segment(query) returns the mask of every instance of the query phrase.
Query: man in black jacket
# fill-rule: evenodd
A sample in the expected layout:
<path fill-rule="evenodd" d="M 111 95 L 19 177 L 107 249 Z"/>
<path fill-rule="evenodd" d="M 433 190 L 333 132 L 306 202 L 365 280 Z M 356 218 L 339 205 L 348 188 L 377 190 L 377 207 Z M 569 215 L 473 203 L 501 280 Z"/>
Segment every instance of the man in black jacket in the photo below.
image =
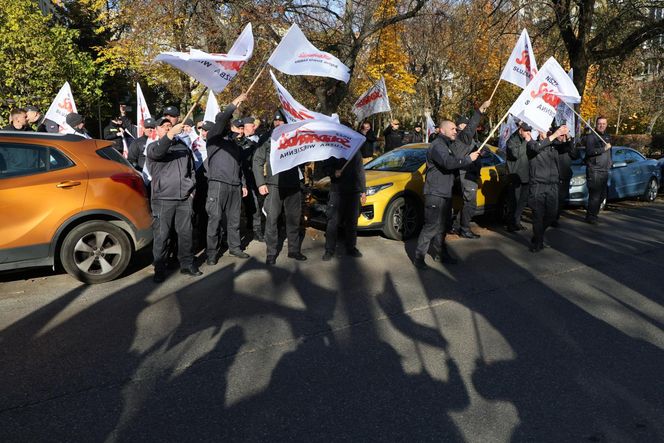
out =
<path fill-rule="evenodd" d="M 28 123 L 26 110 L 22 108 L 15 108 L 10 111 L 10 120 L 8 125 L 2 128 L 3 131 L 32 131 Z"/>
<path fill-rule="evenodd" d="M 343 220 L 346 252 L 349 256 L 358 258 L 363 256 L 356 246 L 357 238 L 357 226 L 360 208 L 366 201 L 366 179 L 361 154 L 359 150 L 349 161 L 345 168 L 346 160 L 332 157 L 323 162 L 323 170 L 330 178 L 331 183 L 327 208 L 327 218 L 325 252 L 322 259 L 327 262 L 335 255 L 339 222 Z"/>
<path fill-rule="evenodd" d="M 406 134 L 403 141 L 404 144 L 417 143 L 422 143 L 424 140 L 421 123 L 415 123 L 414 130 Z"/>
<path fill-rule="evenodd" d="M 69 113 L 66 117 L 66 123 L 74 130 L 73 134 L 88 139 L 92 138 L 91 137 L 85 128 L 85 124 L 84 117 L 77 113 Z"/>
<path fill-rule="evenodd" d="M 365 136 L 366 140 L 360 148 L 361 153 L 363 158 L 372 158 L 374 154 L 375 148 L 375 143 L 377 140 L 376 136 L 373 131 L 370 122 L 366 121 L 362 123 L 360 129 L 360 133 Z"/>
<path fill-rule="evenodd" d="M 253 158 L 253 171 L 256 184 L 260 195 L 265 196 L 264 209 L 266 213 L 265 234 L 265 239 L 267 251 L 266 258 L 266 264 L 275 265 L 278 252 L 278 220 L 283 208 L 285 214 L 286 228 L 288 243 L 288 257 L 302 262 L 308 258 L 301 253 L 300 225 L 302 204 L 300 185 L 300 172 L 297 166 L 273 175 L 270 161 L 271 141 L 269 136 L 266 141 L 255 151 Z M 278 110 L 273 122 L 274 128 L 284 124 L 283 116 Z"/>
<path fill-rule="evenodd" d="M 235 100 L 216 116 L 214 126 L 207 132 L 207 158 L 205 162 L 205 167 L 207 171 L 208 185 L 206 205 L 206 210 L 208 215 L 207 236 L 206 263 L 211 266 L 217 264 L 220 251 L 221 228 L 222 218 L 226 219 L 226 229 L 230 255 L 245 259 L 250 257 L 241 248 L 240 226 L 241 204 L 241 199 L 247 196 L 247 190 L 244 173 L 242 166 L 242 149 L 233 139 L 230 129 L 230 123 L 233 113 L 239 104 L 246 100 L 246 94 L 242 93 Z"/>
<path fill-rule="evenodd" d="M 444 120 L 440 125 L 440 135 L 431 145 L 427 152 L 427 161 L 426 178 L 424 187 L 425 209 L 425 221 L 417 243 L 417 247 L 413 263 L 418 269 L 426 270 L 425 256 L 429 250 L 432 240 L 434 244 L 434 260 L 445 262 L 453 264 L 457 262 L 448 254 L 445 244 L 446 225 L 450 217 L 452 189 L 455 170 L 469 165 L 479 157 L 479 151 L 474 151 L 462 159 L 454 156 L 452 149 L 457 133 L 456 125 L 452 121 Z"/>
<path fill-rule="evenodd" d="M 558 153 L 559 177 L 558 198 L 558 209 L 556 219 L 550 226 L 557 227 L 560 216 L 563 211 L 566 202 L 569 196 L 569 191 L 570 183 L 573 173 L 571 166 L 572 160 L 577 159 L 579 155 L 573 139 L 570 138 L 568 134 L 557 138 L 553 143 L 555 148 Z"/>
<path fill-rule="evenodd" d="M 195 173 L 193 156 L 190 149 L 177 136 L 182 130 L 182 124 L 176 124 L 164 136 L 147 147 L 147 155 L 146 166 L 152 176 L 151 197 L 151 202 L 153 217 L 153 253 L 155 273 L 153 280 L 157 283 L 164 281 L 169 237 L 172 227 L 178 235 L 178 259 L 180 263 L 181 273 L 192 276 L 198 276 L 203 274 L 194 263 L 193 244 L 192 213 L 193 195 L 195 187 Z M 160 124 L 164 118 L 157 123 Z"/>
<path fill-rule="evenodd" d="M 592 132 L 585 137 L 584 144 L 586 148 L 586 155 L 585 159 L 586 167 L 586 174 L 588 193 L 588 197 L 586 217 L 585 222 L 596 225 L 601 204 L 606 197 L 609 171 L 612 165 L 610 137 L 605 132 L 607 128 L 607 119 L 604 117 L 598 117 L 596 121 L 596 131 L 599 135 Z"/>
<path fill-rule="evenodd" d="M 400 123 L 398 119 L 393 119 L 388 127 L 383 131 L 383 135 L 385 139 L 384 152 L 388 152 L 403 145 L 404 132 L 400 129 Z"/>
<path fill-rule="evenodd" d="M 463 207 L 457 217 L 459 226 L 458 232 L 461 237 L 471 239 L 475 239 L 480 238 L 480 235 L 475 233 L 471 230 L 470 223 L 477 209 L 477 198 L 478 180 L 480 175 L 481 165 L 479 161 L 475 161 L 470 165 L 459 169 L 459 177 L 462 191 L 463 201 Z M 482 104 L 480 108 L 475 110 L 473 117 L 469 120 L 465 117 L 458 117 L 456 124 L 458 130 L 455 142 L 452 146 L 452 151 L 457 158 L 464 158 L 472 152 L 476 147 L 475 137 L 481 117 L 486 111 L 490 105 L 490 100 Z"/>
<path fill-rule="evenodd" d="M 153 134 L 156 128 L 156 122 L 153 118 L 144 119 L 144 132 L 142 136 L 133 140 L 129 146 L 127 159 L 133 167 L 139 171 L 143 171 L 144 165 L 145 165 L 147 145 Z"/>
<path fill-rule="evenodd" d="M 255 181 L 253 171 L 253 155 L 259 145 L 259 137 L 255 132 L 256 129 L 254 117 L 246 117 L 236 120 L 235 126 L 242 129 L 241 135 L 235 140 L 242 149 L 242 167 L 248 192 L 247 196 L 243 200 L 247 227 L 252 229 L 253 233 L 253 239 L 259 242 L 264 242 L 263 228 L 262 209 L 263 198 L 259 193 Z"/>
<path fill-rule="evenodd" d="M 529 161 L 529 191 L 528 204 L 532 211 L 533 225 L 533 235 L 530 248 L 530 252 L 540 252 L 543 248 L 544 232 L 556 218 L 558 206 L 559 167 L 558 158 L 558 152 L 552 143 L 559 137 L 567 135 L 568 129 L 564 124 L 547 136 L 545 132 L 540 132 L 540 141 L 533 140 L 529 134 L 525 134 L 527 145 L 527 154 Z"/>
<path fill-rule="evenodd" d="M 530 132 L 533 129 L 523 121 L 514 133 L 510 137 L 507 142 L 506 155 L 509 182 L 508 189 L 508 201 L 507 230 L 512 232 L 526 229 L 521 223 L 521 215 L 528 201 L 528 189 L 529 173 L 528 158 L 526 150 L 527 140 L 531 139 Z"/>
<path fill-rule="evenodd" d="M 104 140 L 108 140 L 113 142 L 113 146 L 118 152 L 123 153 L 128 140 L 132 140 L 134 136 L 132 133 L 133 126 L 130 120 L 126 115 L 126 106 L 123 104 L 120 105 L 120 115 L 111 120 L 111 122 L 103 129 L 103 136 Z"/>

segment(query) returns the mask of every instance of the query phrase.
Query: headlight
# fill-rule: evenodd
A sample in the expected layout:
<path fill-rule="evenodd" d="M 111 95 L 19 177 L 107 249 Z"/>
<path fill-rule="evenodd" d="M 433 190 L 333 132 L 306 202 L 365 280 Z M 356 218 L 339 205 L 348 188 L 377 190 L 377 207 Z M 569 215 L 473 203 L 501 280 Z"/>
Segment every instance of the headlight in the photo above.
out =
<path fill-rule="evenodd" d="M 385 183 L 387 184 L 383 184 L 375 186 L 368 187 L 366 190 L 366 195 L 369 196 L 374 195 L 380 191 L 387 188 L 391 187 L 394 183 Z"/>
<path fill-rule="evenodd" d="M 571 179 L 570 184 L 573 186 L 580 186 L 585 185 L 586 181 L 586 177 L 584 176 L 576 176 Z"/>

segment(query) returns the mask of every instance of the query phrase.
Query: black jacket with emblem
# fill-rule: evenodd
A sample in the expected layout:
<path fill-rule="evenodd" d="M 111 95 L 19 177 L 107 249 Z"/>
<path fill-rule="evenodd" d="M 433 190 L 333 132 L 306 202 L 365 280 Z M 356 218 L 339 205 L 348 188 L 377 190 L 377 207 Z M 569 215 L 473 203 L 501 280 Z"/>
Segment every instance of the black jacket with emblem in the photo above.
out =
<path fill-rule="evenodd" d="M 468 155 L 458 159 L 454 154 L 451 148 L 454 142 L 445 135 L 440 135 L 432 143 L 427 152 L 426 178 L 424 188 L 424 195 L 433 195 L 439 197 L 451 197 L 456 170 L 471 165 L 472 161 Z"/>

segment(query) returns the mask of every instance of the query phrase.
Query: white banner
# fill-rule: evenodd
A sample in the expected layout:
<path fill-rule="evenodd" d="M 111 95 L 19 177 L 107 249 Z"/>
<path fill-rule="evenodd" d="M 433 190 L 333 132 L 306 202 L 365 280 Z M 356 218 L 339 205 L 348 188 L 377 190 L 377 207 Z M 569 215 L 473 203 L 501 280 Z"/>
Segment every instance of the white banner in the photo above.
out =
<path fill-rule="evenodd" d="M 426 141 L 428 144 L 430 136 L 435 133 L 436 126 L 434 121 L 433 120 L 430 115 L 426 115 Z"/>
<path fill-rule="evenodd" d="M 235 77 L 243 66 L 252 57 L 254 46 L 254 41 L 251 24 L 248 24 L 233 45 L 227 54 L 211 54 L 192 48 L 189 53 L 177 52 L 167 52 L 159 54 L 155 60 L 165 62 L 186 73 L 205 85 L 215 92 L 220 93 Z"/>
<path fill-rule="evenodd" d="M 501 75 L 500 79 L 514 84 L 524 89 L 537 73 L 537 67 L 531 43 L 526 29 L 524 29 L 521 34 L 513 50 Z"/>
<path fill-rule="evenodd" d="M 45 114 L 45 118 L 53 121 L 60 126 L 59 133 L 74 133 L 74 130 L 66 122 L 66 116 L 71 113 L 77 113 L 77 109 L 69 83 L 66 81 L 59 91 L 57 95 Z"/>
<path fill-rule="evenodd" d="M 137 136 L 139 137 L 143 136 L 144 132 L 144 121 L 149 118 L 152 118 L 147 104 L 141 89 L 140 84 L 137 83 L 136 87 L 137 103 Z M 156 131 L 153 131 L 153 136 L 149 139 L 152 141 L 157 139 Z"/>
<path fill-rule="evenodd" d="M 336 57 L 326 52 L 320 51 L 308 41 L 306 37 L 297 25 L 293 24 L 269 58 L 268 63 L 277 69 L 289 75 L 306 75 L 330 77 L 348 83 L 350 76 L 350 69 Z"/>
<path fill-rule="evenodd" d="M 382 77 L 367 91 L 357 100 L 353 106 L 352 111 L 356 116 L 357 120 L 361 121 L 371 115 L 382 112 L 387 112 L 391 111 L 390 105 L 384 78 Z"/>
<path fill-rule="evenodd" d="M 556 114 L 556 107 L 563 101 L 570 103 L 580 103 L 580 97 L 574 84 L 564 70 L 552 56 L 542 67 L 532 80 L 519 96 L 508 112 L 520 120 L 524 121 L 538 130 L 547 132 Z"/>
<path fill-rule="evenodd" d="M 575 115 L 572 109 L 563 102 L 562 102 L 557 106 L 557 110 L 555 120 L 557 125 L 566 124 L 569 130 L 569 137 L 574 138 L 576 126 L 575 121 Z M 573 82 L 573 71 L 571 68 L 568 73 L 569 77 Z"/>
<path fill-rule="evenodd" d="M 214 92 L 211 90 L 209 93 L 206 105 L 204 117 L 203 121 L 208 121 L 214 123 L 216 122 L 216 115 L 220 112 L 220 108 Z"/>
<path fill-rule="evenodd" d="M 270 163 L 274 174 L 288 170 L 303 163 L 326 160 L 331 157 L 351 159 L 366 139 L 363 135 L 347 127 L 331 121 L 306 120 L 294 123 L 277 126 L 273 131 L 271 139 Z"/>
<path fill-rule="evenodd" d="M 309 110 L 292 97 L 292 95 L 280 84 L 271 70 L 269 71 L 274 84 L 279 100 L 281 104 L 283 113 L 288 123 L 293 123 L 305 120 L 321 120 L 339 123 L 339 119 L 337 113 L 330 116 L 312 111 Z"/>

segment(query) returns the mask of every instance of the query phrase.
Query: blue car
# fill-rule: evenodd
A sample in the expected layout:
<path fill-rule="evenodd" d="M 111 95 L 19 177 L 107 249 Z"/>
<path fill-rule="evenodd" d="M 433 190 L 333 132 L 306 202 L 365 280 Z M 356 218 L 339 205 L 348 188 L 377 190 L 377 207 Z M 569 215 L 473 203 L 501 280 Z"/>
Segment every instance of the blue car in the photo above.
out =
<path fill-rule="evenodd" d="M 626 147 L 615 146 L 611 148 L 613 166 L 609 172 L 607 200 L 615 200 L 633 197 L 639 197 L 646 201 L 654 201 L 657 196 L 662 172 L 656 160 L 646 158 L 636 150 Z M 583 206 L 587 205 L 588 193 L 586 182 L 586 167 L 584 161 L 585 149 L 579 149 L 580 157 L 572 162 L 573 176 L 571 180 L 568 203 L 573 206 Z"/>

